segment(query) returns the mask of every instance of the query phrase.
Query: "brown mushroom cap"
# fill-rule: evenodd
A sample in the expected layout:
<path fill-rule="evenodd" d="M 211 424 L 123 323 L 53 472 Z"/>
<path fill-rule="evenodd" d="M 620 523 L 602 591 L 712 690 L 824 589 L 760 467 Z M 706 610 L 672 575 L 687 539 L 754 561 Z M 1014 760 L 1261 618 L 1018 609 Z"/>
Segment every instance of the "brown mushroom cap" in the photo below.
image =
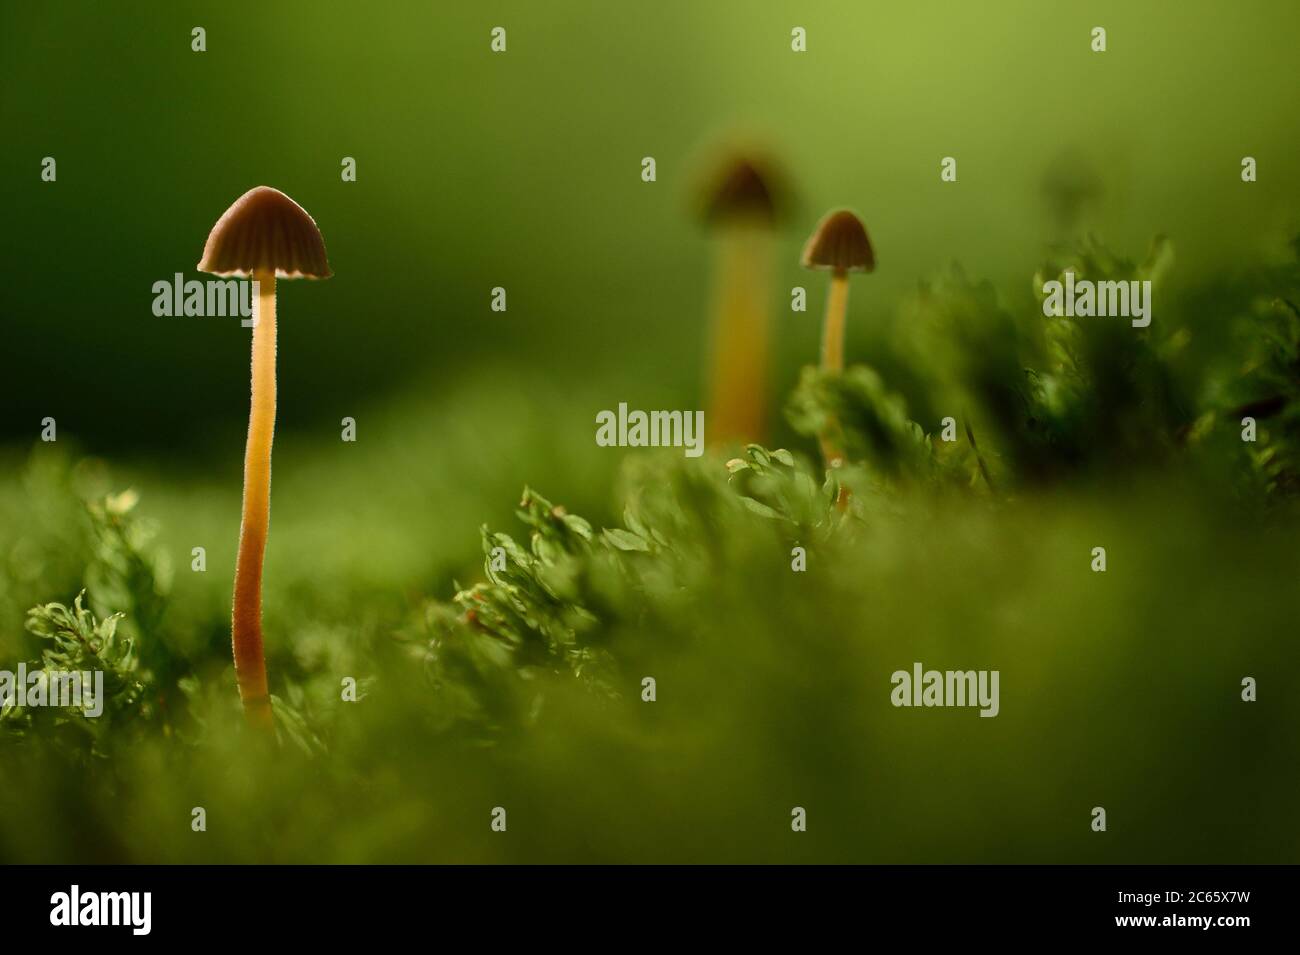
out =
<path fill-rule="evenodd" d="M 287 195 L 271 187 L 259 186 L 247 192 L 234 202 L 220 218 L 209 234 L 198 270 L 218 275 L 248 277 L 256 270 L 274 270 L 278 278 L 326 278 L 332 275 L 323 239 L 312 217 Z"/>
<path fill-rule="evenodd" d="M 750 221 L 771 224 L 780 216 L 780 183 L 773 181 L 780 178 L 766 165 L 745 157 L 734 156 L 728 158 L 716 171 L 712 179 L 708 182 L 703 205 L 703 217 L 706 223 L 714 225 L 737 221 Z"/>
<path fill-rule="evenodd" d="M 839 210 L 829 214 L 822 220 L 805 245 L 801 259 L 803 267 L 813 269 L 827 269 L 839 272 L 857 271 L 864 272 L 873 271 L 875 264 L 874 253 L 862 222 L 855 214 L 847 210 Z"/>

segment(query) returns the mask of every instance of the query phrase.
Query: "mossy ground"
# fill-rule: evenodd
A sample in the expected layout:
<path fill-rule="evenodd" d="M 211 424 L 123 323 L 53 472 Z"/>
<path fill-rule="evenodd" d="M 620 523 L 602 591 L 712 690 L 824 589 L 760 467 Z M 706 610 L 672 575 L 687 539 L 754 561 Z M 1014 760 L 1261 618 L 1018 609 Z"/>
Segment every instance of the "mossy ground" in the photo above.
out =
<path fill-rule="evenodd" d="M 913 367 L 913 379 L 940 383 L 918 400 L 944 405 L 944 386 L 964 396 L 997 490 L 991 491 L 967 442 L 947 449 L 872 372 L 851 372 L 843 386 L 808 378 L 791 406 L 797 426 L 832 413 L 849 433 L 851 509 L 839 513 L 808 439 L 796 436 L 793 455 L 738 450 L 689 462 L 677 452 L 610 452 L 590 440 L 598 389 L 559 390 L 542 375 L 483 375 L 378 409 L 355 445 L 298 434 L 277 444 L 265 612 L 269 674 L 281 708 L 279 743 L 258 739 L 242 725 L 229 659 L 229 581 L 238 517 L 237 461 L 212 474 L 82 458 L 65 442 L 11 454 L 0 496 L 6 534 L 0 588 L 3 660 L 36 659 L 40 641 L 20 629 L 28 607 L 87 593 L 99 616 L 122 611 L 148 693 L 125 703 L 95 732 L 45 713 L 7 721 L 0 793 L 0 852 L 9 861 L 881 861 L 1282 862 L 1297 858 L 1295 586 L 1300 563 L 1285 468 L 1290 426 L 1275 419 L 1264 446 L 1243 446 L 1238 424 L 1220 413 L 1267 363 L 1234 356 L 1173 357 L 1149 337 L 1161 375 L 1120 347 L 1068 352 L 1015 331 L 961 374 L 935 358 Z M 1001 713 L 892 707 L 890 675 L 917 662 L 940 669 L 999 669 Z M 1032 332 L 1043 320 L 970 285 L 937 285 L 914 308 L 958 314 L 973 337 L 990 327 Z M 1183 316 L 1226 300 L 1219 318 L 1276 308 L 1255 277 L 1244 295 L 1189 295 Z M 1040 427 L 1002 417 L 1004 392 L 1019 394 Z M 1160 403 L 1126 386 L 1172 381 Z M 1107 807 L 1108 832 L 1090 831 L 1092 807 Z M 792 807 L 808 810 L 808 832 L 790 831 Z M 207 548 L 207 572 L 190 570 L 192 546 Z M 507 546 L 507 570 L 488 567 L 493 546 Z M 1245 676 L 1259 681 L 1258 702 L 1240 700 Z M 507 808 L 507 833 L 488 827 L 495 806 Z M 360 701 L 341 700 L 343 678 L 359 681 Z M 791 571 L 794 545 L 808 549 L 807 571 Z M 1107 548 L 1106 573 L 1090 569 L 1095 546 Z M 207 832 L 190 829 L 195 806 L 207 810 Z M 656 701 L 641 700 L 643 677 L 656 678 Z M 1125 427 L 1102 428 L 1119 407 Z"/>

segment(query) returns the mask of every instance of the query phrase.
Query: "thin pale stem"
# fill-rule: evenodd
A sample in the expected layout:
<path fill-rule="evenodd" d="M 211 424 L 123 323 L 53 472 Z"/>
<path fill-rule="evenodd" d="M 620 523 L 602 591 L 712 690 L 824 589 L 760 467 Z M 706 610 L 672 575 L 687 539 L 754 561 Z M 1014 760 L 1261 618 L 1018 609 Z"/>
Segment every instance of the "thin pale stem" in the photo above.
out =
<path fill-rule="evenodd" d="M 835 270 L 832 274 L 822 339 L 821 366 L 824 371 L 839 374 L 844 369 L 844 340 L 848 294 L 848 272 Z M 820 443 L 824 464 L 828 468 L 836 467 L 843 462 L 843 452 L 833 442 L 827 434 L 823 434 Z M 847 500 L 842 491 L 842 504 Z"/>
<path fill-rule="evenodd" d="M 721 238 L 712 326 L 710 394 L 706 424 L 709 444 L 714 447 L 765 440 L 771 317 L 770 301 L 771 239 L 767 231 L 756 227 L 736 226 Z"/>
<path fill-rule="evenodd" d="M 259 286 L 252 344 L 251 405 L 245 458 L 242 517 L 234 589 L 232 624 L 233 651 L 237 682 L 248 723 L 260 729 L 270 730 L 273 724 L 264 656 L 261 617 L 262 573 L 269 521 L 272 446 L 276 408 L 276 324 L 275 271 L 258 271 L 253 275 Z"/>
<path fill-rule="evenodd" d="M 848 293 L 848 273 L 844 271 L 834 271 L 832 275 L 822 342 L 822 368 L 827 371 L 842 372 L 844 365 L 844 340 Z"/>

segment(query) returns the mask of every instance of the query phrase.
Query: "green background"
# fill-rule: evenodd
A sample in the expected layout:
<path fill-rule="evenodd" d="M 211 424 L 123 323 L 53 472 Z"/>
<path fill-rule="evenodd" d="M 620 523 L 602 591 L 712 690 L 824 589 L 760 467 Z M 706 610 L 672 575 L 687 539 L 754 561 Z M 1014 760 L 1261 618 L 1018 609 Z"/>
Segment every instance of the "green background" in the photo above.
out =
<path fill-rule="evenodd" d="M 9 355 L 3 434 L 27 441 L 47 413 L 96 450 L 229 446 L 245 420 L 247 332 L 231 322 L 154 318 L 151 285 L 180 271 L 192 278 L 209 228 L 234 198 L 258 183 L 282 188 L 318 219 L 336 275 L 327 285 L 281 285 L 281 425 L 318 434 L 405 387 L 444 397 L 457 377 L 524 364 L 561 383 L 608 377 L 633 407 L 682 407 L 698 398 L 709 256 L 705 237 L 690 216 L 692 187 L 716 144 L 738 137 L 764 143 L 787 167 L 800 201 L 785 227 L 777 288 L 806 284 L 815 292 L 808 315 L 781 314 L 779 394 L 815 347 L 820 283 L 797 268 L 797 249 L 824 210 L 842 204 L 859 211 L 878 249 L 878 272 L 853 290 L 863 312 L 850 325 L 851 343 L 882 331 L 899 296 L 952 259 L 976 275 L 1018 284 L 1062 226 L 1043 190 L 1048 176 L 1064 176 L 1094 196 L 1068 226 L 1099 229 L 1113 246 L 1139 256 L 1155 231 L 1172 235 L 1186 273 L 1248 260 L 1294 225 L 1298 163 L 1292 38 L 1300 28 L 1300 8 L 1285 2 L 1086 3 L 667 3 L 329 3 L 4 6 L 1 35 L 5 285 L 1 293 Z M 1240 183 L 1242 156 L 1259 160 L 1260 182 Z M 958 158 L 958 183 L 939 181 L 941 157 Z M 40 182 L 41 157 L 58 159 L 58 184 Z M 490 52 L 489 30 L 507 27 L 508 53 Z M 493 286 L 508 289 L 508 313 L 488 310 Z M 1090 52 L 1090 29 L 1108 29 L 1108 52 Z M 640 181 L 640 158 L 657 158 L 658 182 Z M 190 52 L 190 28 L 207 29 L 207 53 Z M 808 53 L 790 51 L 791 27 L 807 29 Z M 357 182 L 340 181 L 341 157 L 357 158 Z"/>

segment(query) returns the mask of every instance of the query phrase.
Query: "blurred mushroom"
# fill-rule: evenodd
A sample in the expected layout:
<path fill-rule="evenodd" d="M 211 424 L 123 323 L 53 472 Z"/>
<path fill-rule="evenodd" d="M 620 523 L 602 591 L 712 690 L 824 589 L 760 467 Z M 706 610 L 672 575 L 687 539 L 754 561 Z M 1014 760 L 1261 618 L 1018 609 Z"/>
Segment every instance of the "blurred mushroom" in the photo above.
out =
<path fill-rule="evenodd" d="M 252 337 L 251 409 L 245 456 L 242 516 L 233 598 L 232 639 L 236 677 L 247 720 L 253 725 L 269 731 L 273 723 L 263 649 L 261 621 L 261 579 L 269 522 L 271 456 L 276 407 L 276 278 L 326 278 L 331 275 L 323 239 L 313 219 L 294 201 L 276 189 L 260 186 L 242 195 L 220 218 L 209 234 L 198 269 L 212 274 L 253 278 L 258 293 Z"/>
<path fill-rule="evenodd" d="M 1063 238 L 1076 232 L 1090 209 L 1098 204 L 1103 197 L 1103 185 L 1094 162 L 1079 147 L 1070 147 L 1055 154 L 1044 171 L 1040 183 L 1041 194 L 1056 233 Z"/>
<path fill-rule="evenodd" d="M 780 210 L 780 178 L 769 165 L 753 157 L 734 155 L 721 164 L 705 191 L 703 218 L 717 241 L 709 349 L 707 427 L 708 443 L 715 447 L 748 442 L 761 442 L 766 435 L 773 291 L 773 237 Z"/>
<path fill-rule="evenodd" d="M 848 277 L 850 272 L 871 272 L 875 266 L 874 254 L 863 224 L 855 214 L 847 210 L 838 210 L 824 217 L 806 243 L 802 255 L 802 264 L 805 268 L 831 271 L 831 280 L 822 338 L 821 366 L 824 371 L 838 374 L 844 368 L 844 339 L 848 294 Z M 821 442 L 824 461 L 828 468 L 837 467 L 842 463 L 842 453 L 825 438 Z"/>

